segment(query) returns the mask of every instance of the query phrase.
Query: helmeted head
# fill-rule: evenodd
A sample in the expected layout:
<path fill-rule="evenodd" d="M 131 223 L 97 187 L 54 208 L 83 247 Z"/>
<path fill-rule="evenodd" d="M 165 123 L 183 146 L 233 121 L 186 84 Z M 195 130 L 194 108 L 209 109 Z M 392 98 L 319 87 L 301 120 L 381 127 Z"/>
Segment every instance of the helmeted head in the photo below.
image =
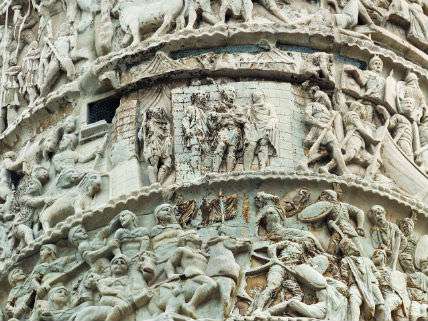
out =
<path fill-rule="evenodd" d="M 17 286 L 16 285 L 17 283 L 22 282 L 26 279 L 26 275 L 22 269 L 20 268 L 14 268 L 8 275 L 8 281 L 11 287 Z"/>
<path fill-rule="evenodd" d="M 37 166 L 35 167 L 34 167 L 31 173 L 32 176 L 39 181 L 42 185 L 47 183 L 49 179 L 49 172 L 45 167 L 41 166 Z"/>
<path fill-rule="evenodd" d="M 129 266 L 128 260 L 126 256 L 121 254 L 116 256 L 111 260 L 111 273 L 116 276 L 119 276 L 127 274 Z"/>
<path fill-rule="evenodd" d="M 50 305 L 54 304 L 57 306 L 66 306 L 70 299 L 70 293 L 66 287 L 61 285 L 59 286 L 54 287 L 49 291 L 48 296 L 48 302 Z"/>
<path fill-rule="evenodd" d="M 202 246 L 202 241 L 199 236 L 195 231 L 191 230 L 189 231 L 184 232 L 179 236 L 178 245 L 181 246 L 185 246 L 198 249 Z"/>
<path fill-rule="evenodd" d="M 333 202 L 337 202 L 338 200 L 338 196 L 336 192 L 332 190 L 325 190 L 323 191 L 322 191 L 319 197 L 319 200 L 322 201 Z"/>
<path fill-rule="evenodd" d="M 44 262 L 49 261 L 47 260 L 51 259 L 53 260 L 57 258 L 58 249 L 57 249 L 56 245 L 52 244 L 45 244 L 41 246 L 40 251 L 40 259 Z"/>
<path fill-rule="evenodd" d="M 81 241 L 89 239 L 89 237 L 84 227 L 80 225 L 79 225 L 70 229 L 68 236 L 69 242 L 75 246 L 77 247 Z"/>

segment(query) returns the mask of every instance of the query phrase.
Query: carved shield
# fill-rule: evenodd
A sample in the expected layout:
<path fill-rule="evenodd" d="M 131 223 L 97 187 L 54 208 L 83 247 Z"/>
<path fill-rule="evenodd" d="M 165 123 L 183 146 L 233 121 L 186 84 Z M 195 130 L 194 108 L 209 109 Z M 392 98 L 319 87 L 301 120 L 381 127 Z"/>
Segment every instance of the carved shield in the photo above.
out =
<path fill-rule="evenodd" d="M 323 219 L 329 214 L 332 209 L 333 205 L 329 202 L 325 201 L 320 201 L 318 202 L 313 204 L 307 207 L 302 211 L 298 214 L 298 219 L 302 221 L 303 222 L 307 222 L 307 223 L 319 221 Z"/>
<path fill-rule="evenodd" d="M 420 265 L 420 262 L 423 260 L 427 260 L 428 258 L 428 254 L 427 250 L 428 246 L 428 235 L 424 235 L 419 239 L 415 252 L 415 264 L 419 269 Z"/>
<path fill-rule="evenodd" d="M 317 290 L 326 288 L 327 284 L 327 282 L 323 275 L 321 274 L 308 264 L 301 264 L 297 266 L 296 266 L 294 270 L 296 277 L 308 286 Z"/>

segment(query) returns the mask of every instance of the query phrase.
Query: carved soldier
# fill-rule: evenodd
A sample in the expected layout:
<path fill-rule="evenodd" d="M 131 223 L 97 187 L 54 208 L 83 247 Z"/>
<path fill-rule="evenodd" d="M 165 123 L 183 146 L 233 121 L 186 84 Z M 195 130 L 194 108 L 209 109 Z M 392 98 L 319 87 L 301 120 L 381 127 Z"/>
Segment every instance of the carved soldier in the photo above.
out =
<path fill-rule="evenodd" d="M 379 285 L 378 281 L 376 276 L 378 272 L 374 264 L 369 258 L 363 257 L 355 244 L 350 240 L 345 238 L 341 240 L 340 245 L 339 245 L 344 257 L 342 258 L 340 267 L 342 277 L 346 280 L 349 287 L 350 321 L 359 321 L 361 312 L 360 310 L 363 304 L 366 306 L 368 313 L 370 317 L 374 316 L 376 312 L 383 314 L 385 313 L 384 300 Z"/>
<path fill-rule="evenodd" d="M 0 132 L 4 131 L 7 127 L 12 125 L 12 124 L 17 118 L 19 113 L 19 109 L 21 105 L 20 98 L 20 89 L 24 85 L 21 72 L 21 67 L 16 65 L 15 63 L 11 62 L 5 73 L 5 77 L 3 85 L 2 111 L 1 115 Z"/>
<path fill-rule="evenodd" d="M 190 150 L 191 154 L 190 165 L 194 171 L 200 171 L 203 159 L 202 160 L 202 155 L 209 150 L 207 150 L 208 131 L 207 122 L 207 117 L 202 107 L 207 104 L 207 95 L 200 93 L 195 93 L 191 95 L 191 105 L 185 109 L 182 121 L 182 129 L 186 147 Z"/>
<path fill-rule="evenodd" d="M 252 102 L 246 112 L 246 121 L 244 124 L 244 170 L 250 170 L 255 157 L 257 157 L 260 169 L 266 168 L 269 164 L 269 160 L 270 156 L 276 156 L 277 150 L 277 117 L 272 105 L 266 102 L 266 98 L 263 92 L 256 92 L 252 94 Z"/>
<path fill-rule="evenodd" d="M 295 267 L 305 261 L 305 251 L 302 245 L 298 243 L 286 240 L 273 244 L 268 247 L 268 256 L 271 261 L 266 264 L 267 274 L 267 283 L 266 287 L 255 299 L 249 310 L 254 313 L 267 309 L 267 305 L 274 299 L 278 291 L 282 286 L 294 300 L 301 301 L 303 297 L 303 291 L 292 272 Z"/>
<path fill-rule="evenodd" d="M 172 156 L 172 148 L 171 125 L 170 116 L 166 110 L 166 107 L 159 104 L 151 104 L 143 113 L 143 118 L 141 128 L 138 134 L 139 139 L 143 146 L 143 155 L 148 165 L 147 169 L 149 178 L 151 184 L 158 183 L 163 183 L 170 173 L 173 165 Z"/>
<path fill-rule="evenodd" d="M 373 56 L 369 61 L 368 66 L 368 70 L 361 70 L 355 67 L 349 65 L 345 65 L 344 72 L 354 79 L 360 87 L 364 89 L 364 95 L 368 97 L 374 98 L 378 100 L 383 100 L 385 93 L 385 78 L 382 73 L 383 73 L 383 63 L 382 59 L 378 56 Z"/>
<path fill-rule="evenodd" d="M 412 125 L 406 117 L 400 114 L 394 114 L 390 119 L 388 129 L 392 131 L 392 136 L 394 141 L 397 145 L 408 158 L 414 160 L 413 136 L 414 138 Z"/>
<path fill-rule="evenodd" d="M 243 115 L 240 114 L 236 105 L 236 93 L 234 89 L 229 88 L 221 91 L 221 98 L 222 100 L 220 108 L 221 112 L 210 112 L 208 116 L 212 129 L 217 129 L 216 133 L 217 137 L 217 145 L 214 152 L 213 169 L 214 172 L 219 172 L 224 158 L 226 159 L 226 169 L 228 172 L 233 171 L 236 163 L 237 152 L 241 139 L 241 126 L 245 121 Z"/>
<path fill-rule="evenodd" d="M 420 148 L 415 150 L 416 160 L 417 164 L 421 166 L 421 168 L 424 173 L 428 173 L 428 114 L 423 117 L 420 125 L 418 131 L 419 131 L 420 143 Z"/>
<path fill-rule="evenodd" d="M 327 220 L 329 229 L 331 230 L 331 235 L 327 251 L 332 254 L 337 253 L 339 242 L 344 238 L 350 238 L 358 247 L 359 245 L 358 236 L 365 236 L 364 227 L 365 216 L 363 210 L 349 204 L 339 201 L 336 191 L 330 190 L 324 190 L 321 194 L 318 202 L 308 207 L 299 214 L 299 219 L 305 222 L 313 222 L 323 219 Z M 354 220 L 356 224 L 356 229 L 351 221 Z"/>
<path fill-rule="evenodd" d="M 39 87 L 40 85 L 41 96 L 46 96 L 55 84 L 61 74 L 61 71 L 65 72 L 67 79 L 71 81 L 75 78 L 76 72 L 74 64 L 71 58 L 72 40 L 70 34 L 70 28 L 67 23 L 63 23 L 60 27 L 58 36 L 53 43 L 47 38 L 45 38 L 45 47 L 42 54 L 42 66 L 44 66 L 41 72 L 40 82 Z"/>
<path fill-rule="evenodd" d="M 111 262 L 111 276 L 100 280 L 97 286 L 100 296 L 99 306 L 112 307 L 112 309 L 107 316 L 106 321 L 117 321 L 121 320 L 128 315 L 135 313 L 136 310 L 148 303 L 152 295 L 151 291 L 148 289 L 138 289 L 138 293 L 136 290 L 129 274 L 129 264 L 127 259 L 124 255 L 120 255 L 113 258 Z"/>
<path fill-rule="evenodd" d="M 21 93 L 27 95 L 28 105 L 32 106 L 39 94 L 38 74 L 39 70 L 40 58 L 40 52 L 37 41 L 33 41 L 29 46 L 27 53 L 23 59 L 23 70 L 24 85 L 21 89 Z"/>
<path fill-rule="evenodd" d="M 371 237 L 374 248 L 378 248 L 384 245 L 388 258 L 388 264 L 391 264 L 392 269 L 395 269 L 397 262 L 400 249 L 401 246 L 406 244 L 406 240 L 396 224 L 389 222 L 386 218 L 386 211 L 381 205 L 375 205 L 370 209 L 369 216 L 372 222 L 372 226 L 370 232 Z"/>
<path fill-rule="evenodd" d="M 117 220 L 113 221 L 113 225 L 120 224 L 120 228 L 116 231 L 114 235 L 114 240 L 121 246 L 113 252 L 116 256 L 120 254 L 124 255 L 130 259 L 134 258 L 137 254 L 142 252 L 146 250 L 149 244 L 149 230 L 144 227 L 138 227 L 137 222 L 137 218 L 135 214 L 128 210 L 124 210 L 119 213 Z"/>
<path fill-rule="evenodd" d="M 211 238 L 207 241 L 206 245 L 209 250 L 209 257 L 206 270 L 206 274 L 217 282 L 220 294 L 221 303 L 224 308 L 224 315 L 228 316 L 234 304 L 233 295 L 235 293 L 246 296 L 244 292 L 245 279 L 241 277 L 244 273 L 241 273 L 241 267 L 238 263 L 235 256 L 241 253 L 245 253 L 249 254 L 251 249 L 251 241 L 248 239 L 237 239 L 225 236 L 221 237 L 216 236 Z M 241 285 L 240 291 L 236 291 L 237 285 Z"/>
<path fill-rule="evenodd" d="M 386 264 L 387 259 L 385 250 L 381 248 L 375 250 L 372 256 L 372 260 L 378 271 L 378 276 L 379 286 L 384 299 L 385 317 L 385 321 L 392 321 L 392 313 L 399 313 L 404 311 L 404 315 L 407 315 L 410 307 L 410 301 L 407 292 L 405 275 L 400 272 L 393 272 Z M 404 278 L 404 281 L 401 288 L 395 285 L 400 282 L 399 278 Z"/>
<path fill-rule="evenodd" d="M 11 287 L 4 309 L 5 313 L 8 318 L 25 319 L 30 315 L 31 311 L 31 303 L 34 298 L 32 298 L 31 285 L 26 282 L 27 277 L 23 270 L 19 268 L 15 268 L 9 273 L 8 278 L 9 283 Z"/>
<path fill-rule="evenodd" d="M 206 275 L 208 261 L 205 254 L 201 250 L 201 246 L 202 242 L 197 234 L 193 230 L 182 234 L 179 238 L 178 242 L 179 246 L 165 264 L 165 272 L 169 280 L 174 280 L 178 278 L 184 278 L 182 292 L 186 302 L 175 302 L 172 304 L 180 304 L 177 311 L 181 310 L 183 314 L 193 318 L 197 318 L 196 310 L 199 306 L 207 301 L 214 294 L 217 289 L 217 283 L 210 277 Z"/>
<path fill-rule="evenodd" d="M 332 158 L 337 166 L 340 174 L 344 174 L 348 172 L 333 125 L 337 116 L 336 112 L 332 110 L 332 105 L 330 99 L 327 94 L 323 92 L 317 86 L 310 89 L 313 93 L 313 101 L 306 106 L 305 113 L 305 123 L 311 126 L 311 128 L 305 139 L 304 144 L 311 149 L 310 150 L 307 161 L 302 167 L 306 167 L 328 156 Z M 329 167 L 321 167 L 320 171 L 325 172 L 329 172 Z"/>
<path fill-rule="evenodd" d="M 418 239 L 414 231 L 415 224 L 412 218 L 404 218 L 398 222 L 398 226 L 402 233 L 406 241 L 401 244 L 400 251 L 398 258 L 400 265 L 405 273 L 413 273 L 416 271 L 415 262 L 415 253 Z"/>
<path fill-rule="evenodd" d="M 419 79 L 415 73 L 409 72 L 405 78 L 404 82 L 399 82 L 397 86 L 397 103 L 399 112 L 408 117 L 411 122 L 418 124 L 421 122 L 421 118 L 426 114 L 427 110 L 427 106 L 425 101 L 425 97 L 419 85 Z"/>
<path fill-rule="evenodd" d="M 410 295 L 411 301 L 410 313 L 409 317 L 410 321 L 415 321 L 420 319 L 424 319 L 428 317 L 428 260 L 424 259 L 420 261 L 420 272 L 418 271 L 408 275 L 407 283 L 409 295 Z"/>

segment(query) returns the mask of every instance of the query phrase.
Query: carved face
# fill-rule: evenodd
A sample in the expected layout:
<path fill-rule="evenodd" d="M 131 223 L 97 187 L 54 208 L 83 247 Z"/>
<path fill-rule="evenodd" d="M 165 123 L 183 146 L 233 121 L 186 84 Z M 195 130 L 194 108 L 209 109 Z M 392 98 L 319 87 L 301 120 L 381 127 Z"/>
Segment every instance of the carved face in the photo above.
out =
<path fill-rule="evenodd" d="M 49 301 L 50 301 L 58 305 L 65 305 L 69 300 L 69 294 L 68 290 L 64 287 L 59 287 L 52 289 L 50 293 L 49 294 Z"/>
<path fill-rule="evenodd" d="M 43 148 L 45 152 L 55 152 L 58 142 L 58 138 L 55 132 L 54 132 L 50 134 L 46 138 L 43 144 Z"/>
<path fill-rule="evenodd" d="M 147 281 L 151 281 L 154 277 L 155 276 L 156 262 L 155 258 L 147 253 L 143 253 L 140 257 L 140 263 L 139 268 L 143 275 L 143 278 Z"/>
<path fill-rule="evenodd" d="M 319 199 L 321 201 L 333 202 L 337 201 L 337 195 L 334 191 L 326 190 L 321 193 Z"/>
<path fill-rule="evenodd" d="M 33 179 L 31 179 L 28 183 L 27 189 L 27 193 L 30 194 L 39 194 L 41 191 L 41 184 L 37 181 Z"/>
<path fill-rule="evenodd" d="M 125 258 L 119 257 L 118 257 L 111 262 L 111 270 L 112 274 L 117 276 L 126 274 L 128 270 L 128 265 Z"/>
<path fill-rule="evenodd" d="M 13 270 L 9 278 L 11 285 L 25 280 L 26 278 L 26 276 L 23 270 L 18 268 L 14 270 Z"/>
<path fill-rule="evenodd" d="M 402 231 L 404 235 L 409 236 L 413 233 L 414 229 L 414 223 L 410 220 L 412 219 L 404 219 L 399 226 L 401 231 Z"/>
<path fill-rule="evenodd" d="M 378 73 L 382 72 L 383 68 L 383 64 L 382 60 L 381 60 L 377 58 L 373 58 L 370 62 L 369 65 L 369 69 L 373 71 Z"/>
<path fill-rule="evenodd" d="M 122 226 L 123 227 L 128 227 L 133 224 L 134 220 L 134 216 L 132 212 L 128 211 L 124 210 L 126 211 L 122 211 L 119 215 L 119 219 Z"/>
<path fill-rule="evenodd" d="M 172 205 L 168 204 L 163 204 L 159 206 L 158 206 L 155 211 L 155 215 L 158 222 L 158 223 L 163 224 L 165 224 L 172 223 L 174 219 L 173 218 L 172 213 L 173 215 L 173 209 Z"/>
<path fill-rule="evenodd" d="M 385 209 L 381 206 L 375 205 L 377 206 L 373 206 L 371 210 L 371 216 L 373 220 L 373 223 L 379 225 L 383 225 L 386 221 L 385 213 Z"/>
<path fill-rule="evenodd" d="M 64 124 L 64 130 L 66 133 L 70 133 L 74 131 L 75 131 L 76 127 L 76 123 L 75 118 L 71 117 L 67 118 Z"/>
<path fill-rule="evenodd" d="M 89 237 L 86 231 L 86 230 L 81 227 L 77 228 L 79 229 L 76 229 L 73 235 L 73 240 L 76 241 L 84 240 L 89 239 Z"/>
<path fill-rule="evenodd" d="M 56 256 L 54 252 L 49 247 L 45 246 L 43 246 L 40 250 L 40 257 L 41 261 L 45 262 L 46 261 L 50 258 L 52 257 L 54 258 Z"/>

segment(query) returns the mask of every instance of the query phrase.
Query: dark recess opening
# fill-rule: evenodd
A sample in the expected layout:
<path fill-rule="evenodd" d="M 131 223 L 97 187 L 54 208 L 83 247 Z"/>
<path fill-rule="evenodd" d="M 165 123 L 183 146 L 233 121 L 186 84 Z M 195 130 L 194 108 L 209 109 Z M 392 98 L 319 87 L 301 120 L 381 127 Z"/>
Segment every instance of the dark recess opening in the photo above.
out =
<path fill-rule="evenodd" d="M 111 123 L 115 115 L 116 111 L 120 104 L 120 97 L 112 96 L 114 97 L 109 97 L 95 102 L 89 103 L 88 108 L 88 124 L 94 123 L 99 121 L 104 120 L 108 123 Z"/>

